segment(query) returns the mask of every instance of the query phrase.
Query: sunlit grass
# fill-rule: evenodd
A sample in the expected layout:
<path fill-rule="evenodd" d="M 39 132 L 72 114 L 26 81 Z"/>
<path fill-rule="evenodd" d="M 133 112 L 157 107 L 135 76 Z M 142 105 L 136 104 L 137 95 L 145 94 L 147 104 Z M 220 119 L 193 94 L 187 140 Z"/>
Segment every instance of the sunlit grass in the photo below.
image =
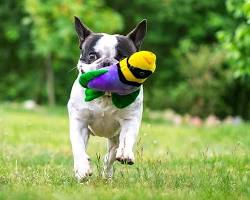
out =
<path fill-rule="evenodd" d="M 179 127 L 162 123 L 150 123 L 146 120 L 142 126 L 136 150 L 136 164 L 132 166 L 125 166 L 118 163 L 115 164 L 115 176 L 112 181 L 107 181 L 101 178 L 102 159 L 106 150 L 105 138 L 91 137 L 88 153 L 91 157 L 94 174 L 87 183 L 80 184 L 75 181 L 72 170 L 72 159 L 68 133 L 68 125 L 66 109 L 62 108 L 40 108 L 36 111 L 26 111 L 16 106 L 2 105 L 0 111 L 0 199 L 132 199 L 248 199 L 250 194 L 250 158 L 250 125 L 244 124 L 237 126 L 222 125 L 215 127 L 202 127 L 198 128 L 187 126 Z"/>

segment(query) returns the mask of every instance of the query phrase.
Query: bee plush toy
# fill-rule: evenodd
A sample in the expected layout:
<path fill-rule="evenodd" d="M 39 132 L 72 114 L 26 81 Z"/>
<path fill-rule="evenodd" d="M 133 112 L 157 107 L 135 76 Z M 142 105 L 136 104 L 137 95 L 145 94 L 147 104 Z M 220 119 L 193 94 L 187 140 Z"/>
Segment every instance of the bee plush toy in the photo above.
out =
<path fill-rule="evenodd" d="M 131 104 L 136 98 L 139 94 L 141 84 L 155 71 L 156 65 L 156 57 L 154 53 L 147 51 L 140 51 L 133 54 L 129 57 L 122 60 L 118 63 L 113 65 L 96 70 L 85 73 L 81 75 L 79 80 L 81 85 L 86 88 L 85 93 L 85 101 L 90 101 L 103 95 L 107 92 L 111 92 L 112 101 L 115 106 L 119 108 L 123 108 Z"/>

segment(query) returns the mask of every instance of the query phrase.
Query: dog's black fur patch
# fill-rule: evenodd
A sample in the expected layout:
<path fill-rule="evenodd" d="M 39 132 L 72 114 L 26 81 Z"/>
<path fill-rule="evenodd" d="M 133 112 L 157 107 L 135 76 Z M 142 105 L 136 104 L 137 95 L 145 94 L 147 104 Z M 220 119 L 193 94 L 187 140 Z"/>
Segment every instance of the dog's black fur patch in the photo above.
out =
<path fill-rule="evenodd" d="M 85 41 L 82 45 L 81 52 L 81 61 L 87 64 L 90 64 L 92 61 L 88 59 L 88 55 L 91 53 L 95 53 L 97 55 L 97 59 L 101 56 L 96 52 L 94 48 L 97 42 L 103 35 L 101 34 L 91 34 L 91 35 L 87 37 Z"/>
<path fill-rule="evenodd" d="M 116 36 L 118 43 L 116 47 L 116 50 L 117 54 L 115 58 L 115 59 L 119 61 L 124 58 L 129 56 L 135 52 L 136 52 L 136 48 L 133 42 L 127 37 L 122 35 L 117 35 L 119 36 Z"/>

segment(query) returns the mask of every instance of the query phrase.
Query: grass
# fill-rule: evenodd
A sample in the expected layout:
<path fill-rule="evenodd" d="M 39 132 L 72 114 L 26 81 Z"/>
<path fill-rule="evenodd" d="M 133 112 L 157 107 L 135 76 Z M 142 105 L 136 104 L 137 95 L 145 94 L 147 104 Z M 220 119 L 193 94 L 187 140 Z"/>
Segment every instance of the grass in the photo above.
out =
<path fill-rule="evenodd" d="M 79 199 L 199 199 L 250 199 L 250 124 L 244 124 L 237 126 L 222 125 L 215 127 L 205 127 L 175 126 L 158 122 L 151 123 L 147 120 L 143 122 L 136 150 L 136 164 L 132 166 L 125 166 L 118 163 L 115 164 L 115 176 L 112 181 L 107 181 L 101 178 L 101 162 L 106 150 L 105 139 L 96 137 L 90 139 L 88 152 L 92 159 L 92 166 L 94 170 L 94 174 L 87 183 L 80 184 L 76 182 L 73 175 L 71 150 L 68 133 L 68 124 L 66 110 L 61 108 L 50 109 L 46 108 L 41 108 L 36 111 L 24 111 L 20 106 L 0 105 L 0 199 Z"/>

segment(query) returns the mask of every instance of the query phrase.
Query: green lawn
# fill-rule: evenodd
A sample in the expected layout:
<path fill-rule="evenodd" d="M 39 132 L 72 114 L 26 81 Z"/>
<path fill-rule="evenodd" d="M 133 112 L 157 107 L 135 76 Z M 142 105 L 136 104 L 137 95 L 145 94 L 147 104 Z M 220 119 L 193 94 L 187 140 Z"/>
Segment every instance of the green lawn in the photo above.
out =
<path fill-rule="evenodd" d="M 71 150 L 68 133 L 68 125 L 66 109 L 58 108 L 53 109 L 41 108 L 36 111 L 25 111 L 18 106 L 0 105 L 0 199 L 79 199 L 181 199 L 250 199 L 250 125 L 244 124 L 237 126 L 222 125 L 215 127 L 202 127 L 198 128 L 186 126 L 179 127 L 159 122 L 150 122 L 146 119 L 142 125 L 136 151 L 136 163 L 132 166 L 127 166 L 115 163 L 115 175 L 112 181 L 106 181 L 100 177 L 102 163 L 101 162 L 105 152 L 105 139 L 96 137 L 90 139 L 88 152 L 92 159 L 92 166 L 94 170 L 94 174 L 87 183 L 80 184 L 76 182 L 73 175 Z"/>

